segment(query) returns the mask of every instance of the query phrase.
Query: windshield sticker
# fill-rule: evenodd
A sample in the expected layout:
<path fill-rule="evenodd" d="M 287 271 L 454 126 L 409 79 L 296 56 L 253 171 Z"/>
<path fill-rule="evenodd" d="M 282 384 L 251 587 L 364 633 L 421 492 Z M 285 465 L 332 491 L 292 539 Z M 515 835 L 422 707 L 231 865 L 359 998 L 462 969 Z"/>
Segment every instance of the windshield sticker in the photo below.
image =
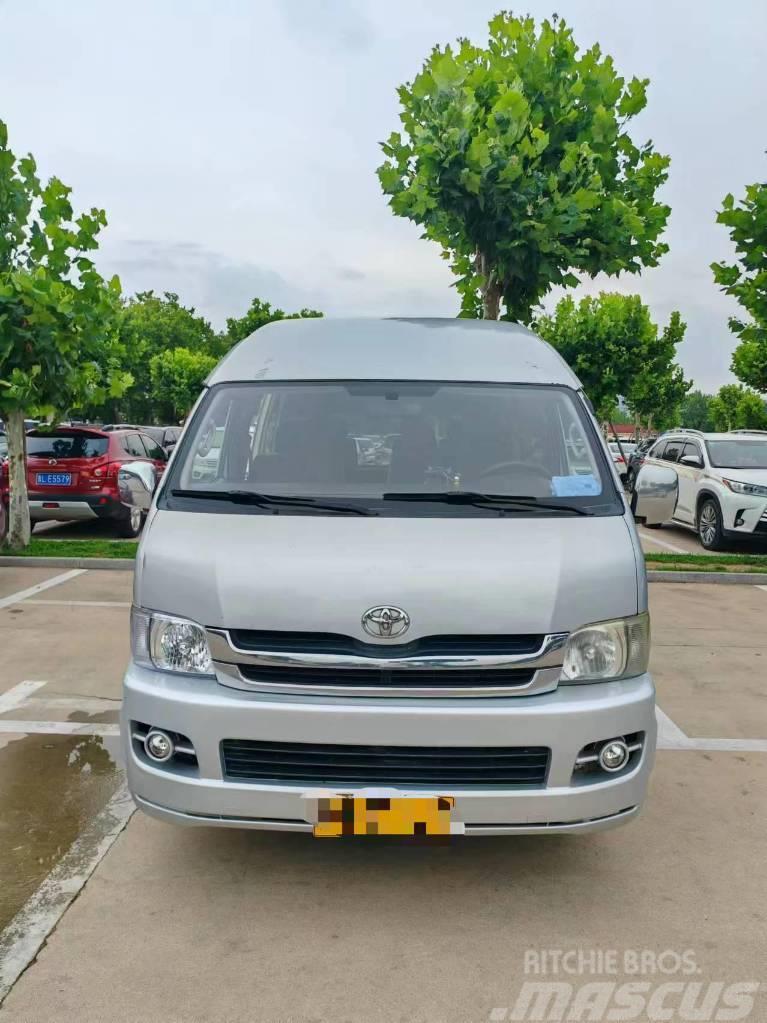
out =
<path fill-rule="evenodd" d="M 552 495 L 559 497 L 592 496 L 601 494 L 601 484 L 594 475 L 590 474 L 567 476 L 554 476 L 551 481 Z"/>

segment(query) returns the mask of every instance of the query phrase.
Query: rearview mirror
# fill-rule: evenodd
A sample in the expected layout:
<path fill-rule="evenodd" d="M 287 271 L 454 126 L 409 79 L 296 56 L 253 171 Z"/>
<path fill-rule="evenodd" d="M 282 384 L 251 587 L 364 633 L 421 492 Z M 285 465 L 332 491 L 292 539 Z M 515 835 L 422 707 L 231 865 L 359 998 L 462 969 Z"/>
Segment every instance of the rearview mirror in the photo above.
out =
<path fill-rule="evenodd" d="M 635 518 L 650 525 L 659 525 L 672 517 L 676 507 L 678 495 L 678 477 L 675 470 L 667 466 L 655 465 L 644 463 L 636 478 L 631 507 Z"/>
<path fill-rule="evenodd" d="M 121 503 L 130 508 L 138 508 L 144 512 L 148 511 L 157 482 L 158 475 L 155 467 L 151 462 L 137 461 L 121 467 L 118 474 L 118 485 Z"/>
<path fill-rule="evenodd" d="M 703 462 L 700 456 L 696 455 L 685 455 L 679 460 L 681 464 L 690 467 L 701 469 L 703 468 Z"/>

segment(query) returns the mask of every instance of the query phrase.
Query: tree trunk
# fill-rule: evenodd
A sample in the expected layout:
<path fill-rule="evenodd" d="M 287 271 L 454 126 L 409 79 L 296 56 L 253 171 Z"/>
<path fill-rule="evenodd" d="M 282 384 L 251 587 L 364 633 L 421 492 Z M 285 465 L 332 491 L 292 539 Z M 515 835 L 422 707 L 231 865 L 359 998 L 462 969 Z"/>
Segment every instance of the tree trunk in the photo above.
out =
<path fill-rule="evenodd" d="M 26 477 L 26 455 L 23 410 L 15 409 L 7 412 L 9 476 L 9 520 L 6 544 L 12 548 L 23 548 L 28 546 L 31 534 Z"/>
<path fill-rule="evenodd" d="M 482 253 L 478 253 L 476 259 L 476 267 L 478 272 L 484 279 L 484 283 L 481 289 L 481 293 L 484 319 L 497 320 L 499 316 L 502 291 L 500 283 L 488 260 Z"/>

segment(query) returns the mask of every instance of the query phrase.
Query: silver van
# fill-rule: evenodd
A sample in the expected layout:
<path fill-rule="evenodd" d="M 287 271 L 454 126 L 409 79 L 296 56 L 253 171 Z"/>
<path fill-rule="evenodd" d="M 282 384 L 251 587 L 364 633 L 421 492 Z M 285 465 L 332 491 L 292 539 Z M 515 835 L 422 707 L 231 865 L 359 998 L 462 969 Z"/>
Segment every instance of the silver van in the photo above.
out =
<path fill-rule="evenodd" d="M 648 671 L 649 628 L 644 560 L 631 514 L 580 383 L 558 354 L 530 331 L 513 324 L 455 319 L 306 320 L 270 324 L 235 347 L 210 376 L 156 492 L 152 466 L 128 465 L 120 476 L 124 500 L 149 512 L 137 558 L 131 627 L 132 657 L 125 677 L 122 725 L 130 789 L 140 809 L 175 823 L 313 832 L 318 835 L 411 833 L 487 835 L 588 832 L 635 818 L 644 798 L 655 749 L 654 686 Z"/>

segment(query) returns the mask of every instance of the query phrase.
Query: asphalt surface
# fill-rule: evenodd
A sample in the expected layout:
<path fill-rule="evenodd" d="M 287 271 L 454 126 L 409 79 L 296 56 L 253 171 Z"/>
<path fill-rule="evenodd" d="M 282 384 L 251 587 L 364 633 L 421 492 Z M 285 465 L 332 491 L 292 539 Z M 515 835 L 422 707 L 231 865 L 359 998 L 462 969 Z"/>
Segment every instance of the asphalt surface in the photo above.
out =
<path fill-rule="evenodd" d="M 454 839 L 450 844 L 414 845 L 401 840 L 318 843 L 303 835 L 176 828 L 130 812 L 124 797 L 116 732 L 121 674 L 128 655 L 127 617 L 132 575 L 126 572 L 2 568 L 0 572 L 0 927 L 0 984 L 28 964 L 0 1008 L 0 1023 L 270 1021 L 457 1021 L 551 1018 L 512 1014 L 527 981 L 552 981 L 573 986 L 644 981 L 653 993 L 665 983 L 682 984 L 684 997 L 715 996 L 731 984 L 764 982 L 767 944 L 767 872 L 762 868 L 767 827 L 767 701 L 765 697 L 767 589 L 750 586 L 652 584 L 653 660 L 660 709 L 661 745 L 645 812 L 627 828 L 588 837 Z M 531 973 L 542 949 L 602 954 L 577 976 Z M 753 1011 L 739 1019 L 767 1020 L 766 988 L 756 991 Z M 689 977 L 678 967 L 684 953 L 697 971 Z M 570 1018 L 608 1019 L 606 1012 Z"/>

